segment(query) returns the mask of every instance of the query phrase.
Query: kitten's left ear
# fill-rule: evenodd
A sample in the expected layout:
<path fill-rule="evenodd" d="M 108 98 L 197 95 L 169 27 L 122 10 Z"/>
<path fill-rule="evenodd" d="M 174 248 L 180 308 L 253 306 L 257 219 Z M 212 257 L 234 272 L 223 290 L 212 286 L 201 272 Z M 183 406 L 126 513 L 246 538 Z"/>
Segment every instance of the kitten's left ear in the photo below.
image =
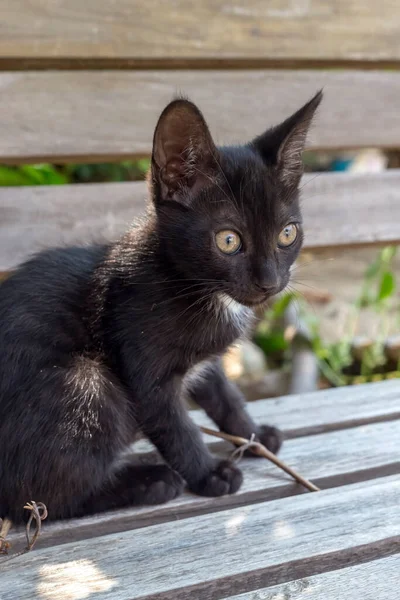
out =
<path fill-rule="evenodd" d="M 155 200 L 175 200 L 185 204 L 189 204 L 191 193 L 210 183 L 215 172 L 217 151 L 204 118 L 198 108 L 188 100 L 180 99 L 170 103 L 163 112 L 160 117 L 154 134 L 152 160 L 152 177 L 155 188 Z"/>
<path fill-rule="evenodd" d="M 277 169 L 277 174 L 282 184 L 289 188 L 297 187 L 303 171 L 302 156 L 308 131 L 316 110 L 322 99 L 322 91 L 319 91 L 314 97 L 295 113 L 279 125 L 267 131 L 263 134 L 255 139 L 251 144 L 261 155 L 264 161 Z"/>

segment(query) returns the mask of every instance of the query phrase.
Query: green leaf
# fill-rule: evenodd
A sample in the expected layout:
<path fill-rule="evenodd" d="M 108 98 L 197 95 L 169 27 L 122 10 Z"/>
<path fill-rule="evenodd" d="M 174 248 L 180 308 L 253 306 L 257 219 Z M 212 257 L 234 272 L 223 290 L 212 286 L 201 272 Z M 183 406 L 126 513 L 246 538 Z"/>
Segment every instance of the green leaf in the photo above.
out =
<path fill-rule="evenodd" d="M 53 165 L 44 164 L 42 165 L 35 165 L 34 167 L 41 177 L 42 185 L 60 185 L 68 183 L 70 179 L 67 172 L 63 172 L 52 166 Z"/>
<path fill-rule="evenodd" d="M 20 186 L 43 185 L 57 185 L 67 183 L 69 179 L 67 175 L 60 172 L 54 167 L 52 165 L 42 164 L 40 165 L 24 165 L 17 167 L 11 167 L 0 165 L 0 186 Z"/>
<path fill-rule="evenodd" d="M 273 354 L 279 353 L 285 351 L 288 347 L 288 342 L 285 340 L 283 331 L 275 331 L 277 332 L 272 332 L 266 335 L 263 335 L 257 332 L 255 333 L 254 337 L 254 341 L 263 351 L 267 356 Z"/>
<path fill-rule="evenodd" d="M 297 298 L 297 294 L 292 292 L 287 294 L 286 294 L 276 300 L 271 310 L 271 315 L 273 319 L 277 319 L 281 318 L 292 301 Z"/>
<path fill-rule="evenodd" d="M 0 186 L 16 186 L 31 185 L 32 183 L 30 177 L 21 171 L 13 167 L 9 167 L 0 165 Z"/>
<path fill-rule="evenodd" d="M 395 290 L 395 279 L 393 273 L 389 271 L 383 273 L 381 280 L 377 296 L 377 302 L 381 302 L 392 296 Z"/>

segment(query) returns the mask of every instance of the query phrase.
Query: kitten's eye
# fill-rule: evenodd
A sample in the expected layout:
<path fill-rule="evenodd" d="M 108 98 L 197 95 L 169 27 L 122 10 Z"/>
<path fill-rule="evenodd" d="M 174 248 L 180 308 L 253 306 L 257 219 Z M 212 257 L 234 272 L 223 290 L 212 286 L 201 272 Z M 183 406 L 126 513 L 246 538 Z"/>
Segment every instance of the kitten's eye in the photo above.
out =
<path fill-rule="evenodd" d="M 295 224 L 291 223 L 291 224 L 286 225 L 279 235 L 278 242 L 279 247 L 287 247 L 293 244 L 297 237 L 298 233 L 297 228 Z"/>
<path fill-rule="evenodd" d="M 218 232 L 215 237 L 217 246 L 223 253 L 231 255 L 239 251 L 242 245 L 241 239 L 239 235 L 235 232 L 230 230 L 223 230 Z"/>

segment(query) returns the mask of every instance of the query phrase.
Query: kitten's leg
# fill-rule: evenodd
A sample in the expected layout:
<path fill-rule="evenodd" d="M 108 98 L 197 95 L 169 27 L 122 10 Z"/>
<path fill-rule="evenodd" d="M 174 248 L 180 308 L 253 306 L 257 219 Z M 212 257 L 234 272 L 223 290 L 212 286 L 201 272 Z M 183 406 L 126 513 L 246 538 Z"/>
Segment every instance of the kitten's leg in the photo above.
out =
<path fill-rule="evenodd" d="M 161 464 L 157 465 L 127 465 L 113 475 L 97 494 L 93 494 L 82 504 L 81 515 L 91 514 L 113 509 L 137 505 L 152 505 L 165 503 L 177 497 L 183 491 L 184 483 L 179 474 L 166 465 Z"/>
<path fill-rule="evenodd" d="M 212 456 L 202 439 L 199 429 L 190 418 L 181 400 L 181 386 L 171 378 L 161 386 L 148 392 L 148 397 L 143 397 L 137 408 L 136 417 L 143 432 L 155 445 L 168 464 L 184 478 L 193 492 L 207 496 L 219 496 L 236 492 L 242 483 L 242 473 L 232 462 L 225 460 L 219 460 Z"/>
<path fill-rule="evenodd" d="M 247 412 L 245 399 L 237 387 L 226 378 L 220 360 L 205 364 L 203 369 L 198 371 L 197 375 L 188 375 L 187 386 L 188 392 L 194 401 L 205 410 L 207 414 L 218 426 L 224 432 L 249 439 L 254 432 L 258 440 L 274 453 L 278 451 L 282 442 L 282 434 L 277 428 L 266 425 L 257 425 Z"/>
<path fill-rule="evenodd" d="M 135 429 L 135 423 L 129 412 L 129 402 L 118 383 L 100 362 L 83 356 L 70 358 L 68 366 L 47 367 L 33 373 L 28 384 L 22 381 L 15 394 L 15 402 L 9 405 L 10 420 L 3 419 L 0 430 L 7 444 L 2 446 L 1 465 L 2 480 L 0 506 L 2 513 L 16 523 L 20 523 L 27 515 L 22 506 L 33 499 L 42 502 L 47 506 L 49 519 L 71 518 L 80 514 L 82 504 L 92 495 L 98 493 L 109 476 L 114 460 L 130 442 Z"/>

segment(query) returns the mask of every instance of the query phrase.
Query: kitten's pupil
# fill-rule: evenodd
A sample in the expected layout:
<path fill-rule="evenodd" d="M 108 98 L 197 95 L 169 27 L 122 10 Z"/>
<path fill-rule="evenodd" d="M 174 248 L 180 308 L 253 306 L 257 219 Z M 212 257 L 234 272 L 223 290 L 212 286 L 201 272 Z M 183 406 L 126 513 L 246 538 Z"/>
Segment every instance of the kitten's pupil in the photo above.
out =
<path fill-rule="evenodd" d="M 241 240 L 239 235 L 235 232 L 227 230 L 223 230 L 216 234 L 216 242 L 218 247 L 223 253 L 228 254 L 233 254 L 239 251 L 241 247 Z"/>
<path fill-rule="evenodd" d="M 297 237 L 297 228 L 295 224 L 291 223 L 286 226 L 281 232 L 279 236 L 279 245 L 285 247 L 289 246 L 294 243 Z"/>

